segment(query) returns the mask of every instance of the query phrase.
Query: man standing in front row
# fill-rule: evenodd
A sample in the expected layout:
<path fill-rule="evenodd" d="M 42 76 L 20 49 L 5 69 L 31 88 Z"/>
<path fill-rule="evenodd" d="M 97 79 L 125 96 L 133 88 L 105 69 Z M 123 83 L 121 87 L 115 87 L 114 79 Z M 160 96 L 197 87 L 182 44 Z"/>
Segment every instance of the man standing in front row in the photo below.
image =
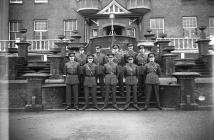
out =
<path fill-rule="evenodd" d="M 106 91 L 105 95 L 104 108 L 103 106 L 102 110 L 107 107 L 109 99 L 109 97 L 110 91 L 112 94 L 112 101 L 113 107 L 117 110 L 119 110 L 118 106 L 117 108 L 116 99 L 116 90 L 118 82 L 118 78 L 117 78 L 118 73 L 118 69 L 117 64 L 113 62 L 113 56 L 115 56 L 111 53 L 107 54 L 108 56 L 108 58 L 109 62 L 104 65 L 105 79 L 105 83 Z"/>
<path fill-rule="evenodd" d="M 137 88 L 138 80 L 137 78 L 138 74 L 137 65 L 133 63 L 134 59 L 133 56 L 128 56 L 127 59 L 128 57 L 128 62 L 125 67 L 124 71 L 124 75 L 126 79 L 125 81 L 126 87 L 126 104 L 124 108 L 124 110 L 127 110 L 129 107 L 130 106 L 131 92 L 132 90 L 133 95 L 133 99 L 134 105 L 133 103 L 134 108 L 138 109 L 136 110 L 140 110 L 140 109 L 137 104 Z"/>
<path fill-rule="evenodd" d="M 78 87 L 79 81 L 78 77 L 79 73 L 79 63 L 75 61 L 75 53 L 70 53 L 68 56 L 70 61 L 65 64 L 65 69 L 66 79 L 65 84 L 66 82 L 66 102 L 67 106 L 66 106 L 65 110 L 69 110 L 67 109 L 71 108 L 71 93 L 73 93 L 74 104 L 74 108 L 77 110 L 79 109 L 78 106 Z"/>
<path fill-rule="evenodd" d="M 94 59 L 92 54 L 89 54 L 87 57 L 88 63 L 85 64 L 83 68 L 83 72 L 85 76 L 84 81 L 84 88 L 85 100 L 85 104 L 83 108 L 83 110 L 87 109 L 89 106 L 89 93 L 91 93 L 94 106 L 98 111 L 99 109 L 97 105 L 97 96 L 96 98 L 97 85 L 95 75 L 96 77 L 96 67 L 97 67 L 95 63 L 93 63 L 93 59 Z"/>

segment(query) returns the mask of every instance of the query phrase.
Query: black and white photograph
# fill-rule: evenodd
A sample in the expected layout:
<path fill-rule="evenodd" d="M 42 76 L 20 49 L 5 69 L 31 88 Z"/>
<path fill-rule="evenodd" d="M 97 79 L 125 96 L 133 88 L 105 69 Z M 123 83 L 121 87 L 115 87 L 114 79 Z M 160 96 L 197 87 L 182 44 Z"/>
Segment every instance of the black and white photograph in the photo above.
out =
<path fill-rule="evenodd" d="M 214 33 L 214 0 L 0 0 L 0 140 L 214 140 Z"/>

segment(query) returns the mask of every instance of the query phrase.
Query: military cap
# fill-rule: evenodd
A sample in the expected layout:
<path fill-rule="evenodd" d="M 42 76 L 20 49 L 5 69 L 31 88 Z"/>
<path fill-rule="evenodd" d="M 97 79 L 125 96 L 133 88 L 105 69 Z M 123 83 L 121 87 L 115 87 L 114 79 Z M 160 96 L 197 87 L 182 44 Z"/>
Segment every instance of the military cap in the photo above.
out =
<path fill-rule="evenodd" d="M 99 48 L 100 50 L 101 46 L 100 45 L 96 45 L 95 48 L 98 49 Z"/>
<path fill-rule="evenodd" d="M 67 55 L 70 57 L 75 57 L 75 52 L 71 52 Z"/>
<path fill-rule="evenodd" d="M 152 52 L 148 54 L 148 57 L 155 57 L 155 53 Z"/>
<path fill-rule="evenodd" d="M 128 43 L 127 46 L 130 47 L 135 46 L 131 43 Z"/>
<path fill-rule="evenodd" d="M 84 50 L 84 47 L 80 47 L 79 50 Z"/>
<path fill-rule="evenodd" d="M 127 58 L 127 60 L 133 59 L 135 58 L 131 55 L 128 55 Z"/>
<path fill-rule="evenodd" d="M 114 49 L 119 49 L 119 45 L 116 44 L 111 47 Z"/>
<path fill-rule="evenodd" d="M 113 56 L 115 55 L 111 52 L 107 53 L 107 55 L 108 57 Z"/>
<path fill-rule="evenodd" d="M 139 44 L 138 49 L 141 49 L 145 47 L 144 45 L 140 45 Z"/>
<path fill-rule="evenodd" d="M 94 58 L 94 55 L 90 53 L 88 55 L 87 53 L 87 58 Z"/>

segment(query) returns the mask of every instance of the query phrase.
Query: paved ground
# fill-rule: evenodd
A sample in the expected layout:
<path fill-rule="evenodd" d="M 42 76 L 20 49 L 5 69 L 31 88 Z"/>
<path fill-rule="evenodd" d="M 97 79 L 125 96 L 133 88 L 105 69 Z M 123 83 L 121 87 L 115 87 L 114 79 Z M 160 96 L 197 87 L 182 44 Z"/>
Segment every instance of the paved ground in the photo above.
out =
<path fill-rule="evenodd" d="M 143 111 L 139 112 L 135 111 L 88 111 L 67 111 L 69 112 L 60 111 L 56 112 L 50 111 L 51 112 L 29 113 L 21 112 L 15 113 L 11 113 L 9 118 L 10 122 L 10 140 L 148 140 L 214 140 L 213 131 L 214 133 L 213 124 L 213 115 L 211 111 L 197 111 L 193 112 L 181 111 Z"/>

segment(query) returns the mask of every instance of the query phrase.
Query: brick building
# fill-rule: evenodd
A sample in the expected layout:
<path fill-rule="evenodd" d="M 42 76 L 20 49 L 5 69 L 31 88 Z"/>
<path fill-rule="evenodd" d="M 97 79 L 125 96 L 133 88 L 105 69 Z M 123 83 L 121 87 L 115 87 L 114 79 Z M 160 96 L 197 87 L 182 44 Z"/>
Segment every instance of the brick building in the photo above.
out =
<path fill-rule="evenodd" d="M 168 38 L 195 38 L 198 34 L 197 28 L 200 26 L 207 26 L 207 37 L 214 34 L 214 0 L 104 0 L 36 0 L 1 0 L 1 7 L 0 30 L 1 28 L 0 40 L 14 40 L 20 37 L 19 29 L 24 28 L 28 30 L 27 35 L 27 39 L 32 40 L 56 39 L 58 34 L 62 34 L 66 35 L 66 38 L 70 38 L 73 30 L 77 30 L 81 37 L 81 42 L 88 42 L 91 37 L 110 35 L 111 31 L 111 24 L 110 13 L 114 13 L 115 17 L 113 21 L 114 27 L 114 34 L 119 35 L 130 36 L 135 37 L 138 41 L 144 39 L 144 35 L 147 31 L 147 29 L 152 29 L 158 38 L 160 33 L 166 33 Z"/>

